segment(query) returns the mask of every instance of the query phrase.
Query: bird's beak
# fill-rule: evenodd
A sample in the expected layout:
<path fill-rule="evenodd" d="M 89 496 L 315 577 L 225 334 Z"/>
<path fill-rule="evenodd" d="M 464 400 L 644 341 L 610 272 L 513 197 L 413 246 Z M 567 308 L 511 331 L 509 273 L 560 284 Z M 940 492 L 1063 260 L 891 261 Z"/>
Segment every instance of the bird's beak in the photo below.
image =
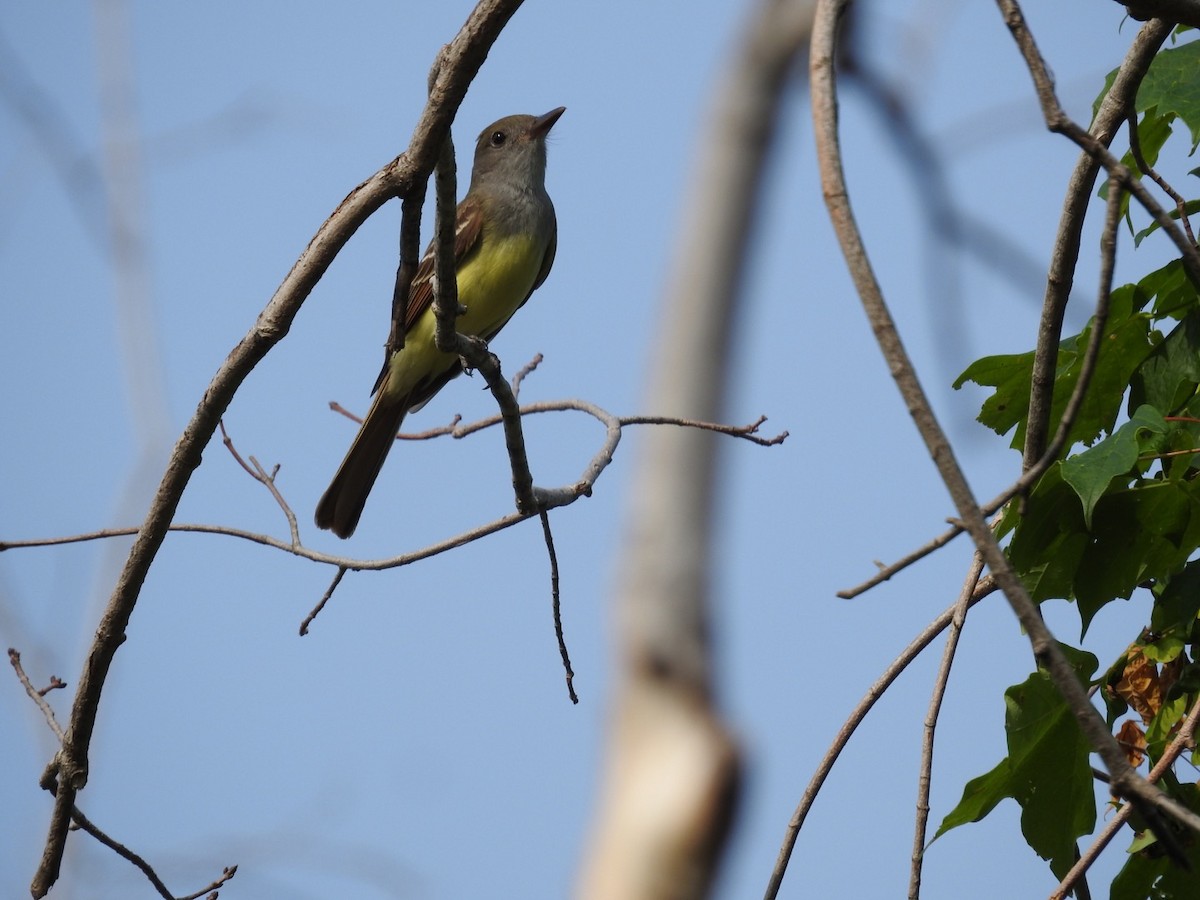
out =
<path fill-rule="evenodd" d="M 559 107 L 535 119 L 528 131 L 528 137 L 531 139 L 537 139 L 545 136 L 565 111 L 566 107 Z"/>

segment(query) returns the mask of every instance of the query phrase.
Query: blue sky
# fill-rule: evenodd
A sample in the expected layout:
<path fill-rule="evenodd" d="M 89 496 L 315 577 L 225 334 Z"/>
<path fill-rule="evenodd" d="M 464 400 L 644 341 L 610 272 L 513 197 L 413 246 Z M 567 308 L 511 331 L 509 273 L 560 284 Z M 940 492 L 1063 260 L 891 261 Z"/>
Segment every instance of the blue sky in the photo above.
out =
<path fill-rule="evenodd" d="M 594 496 L 554 515 L 566 631 L 582 703 L 568 703 L 551 624 L 547 562 L 536 522 L 403 570 L 349 575 L 306 638 L 296 628 L 329 584 L 331 570 L 228 537 L 172 535 L 151 572 L 106 689 L 81 806 L 96 823 L 149 859 L 176 892 L 194 891 L 233 862 L 242 867 L 222 897 L 559 897 L 569 892 L 593 805 L 610 676 L 609 596 L 637 430 L 630 428 Z M 101 156 L 96 5 L 10 2 L 0 14 L 0 282 L 1 532 L 7 540 L 139 523 L 168 451 L 220 361 L 253 322 L 314 231 L 348 191 L 404 148 L 423 102 L 426 70 L 472 4 L 363 3 L 130 4 L 129 20 L 141 160 L 140 211 L 147 262 L 147 315 L 122 308 L 93 171 Z M 815 171 L 805 90 L 790 96 L 754 241 L 727 420 L 792 433 L 781 448 L 723 445 L 716 611 L 720 698 L 747 750 L 748 788 L 718 895 L 761 894 L 796 800 L 850 707 L 910 638 L 956 597 L 970 554 L 961 542 L 854 602 L 833 595 L 941 531 L 952 508 L 880 361 L 827 224 Z M 511 373 L 539 351 L 546 360 L 523 387 L 523 400 L 582 397 L 619 414 L 657 413 L 641 403 L 658 302 L 684 199 L 696 141 L 746 3 L 527 3 L 498 41 L 454 126 L 461 158 L 480 128 L 502 115 L 567 107 L 551 138 L 548 185 L 559 213 L 560 244 L 553 274 L 493 346 Z M 224 418 L 239 451 L 272 466 L 311 546 L 373 558 L 418 548 L 510 511 L 510 487 L 500 434 L 396 447 L 350 544 L 314 529 L 310 512 L 353 434 L 327 401 L 365 410 L 386 332 L 400 210 L 391 203 L 361 229 L 308 300 L 285 341 L 253 372 Z M 1042 128 L 1030 82 L 999 14 L 990 4 L 879 1 L 861 7 L 862 53 L 910 102 L 962 207 L 1001 232 L 1043 270 L 1074 149 Z M 881 282 L 933 402 L 980 497 L 991 497 L 1014 477 L 1020 457 L 973 420 L 981 394 L 949 385 L 974 357 L 1031 347 L 1042 285 L 930 244 L 926 203 L 862 92 L 850 85 L 841 104 L 851 195 Z M 906 888 L 920 736 L 938 647 L 894 685 L 851 744 L 808 818 L 782 896 L 897 897 Z M 9 552 L 0 557 L 0 634 L 42 684 L 53 672 L 73 684 L 128 541 Z M 991 768 L 1003 753 L 1002 691 L 1030 671 L 1029 647 L 1000 597 L 971 613 L 938 735 L 932 823 L 950 811 L 966 780 Z M 51 802 L 36 782 L 54 747 L 36 711 L 12 679 L 0 693 L 1 801 L 11 824 L 0 852 L 0 895 L 23 896 L 39 855 Z M 1080 120 L 1137 30 L 1118 4 L 1066 0 L 1026 10 L 1069 113 Z M 928 852 L 923 896 L 938 900 L 995 883 L 1010 897 L 1049 893 L 1048 870 L 1017 837 L 1018 808 L 1006 803 L 983 824 L 948 834 Z M 287 535 L 279 509 L 214 440 L 180 507 L 178 519 Z M 603 437 L 595 422 L 567 413 L 530 419 L 526 434 L 537 483 L 571 482 Z M 58 897 L 152 896 L 138 872 L 90 840 L 73 837 Z M 481 380 L 459 379 L 407 423 L 414 430 L 491 412 Z M 1135 601 L 1102 611 L 1087 646 L 1107 661 L 1135 637 L 1143 610 Z M 1169 257 L 1161 240 L 1119 251 L 1118 279 L 1131 279 Z M 1082 324 L 1096 284 L 1094 222 L 1069 324 Z M 56 136 L 48 146 L 18 113 L 14 98 L 32 98 Z M 1068 642 L 1078 638 L 1073 610 L 1049 603 L 1046 616 Z M 70 698 L 50 695 L 65 720 Z"/>

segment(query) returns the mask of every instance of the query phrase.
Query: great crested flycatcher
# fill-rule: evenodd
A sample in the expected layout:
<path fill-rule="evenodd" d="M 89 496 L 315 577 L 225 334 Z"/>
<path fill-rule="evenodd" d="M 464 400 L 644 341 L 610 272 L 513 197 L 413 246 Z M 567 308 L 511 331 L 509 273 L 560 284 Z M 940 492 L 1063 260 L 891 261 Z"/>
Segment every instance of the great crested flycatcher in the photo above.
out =
<path fill-rule="evenodd" d="M 456 331 L 490 341 L 545 280 L 555 259 L 557 228 L 553 205 L 544 185 L 547 134 L 566 108 L 560 107 L 540 116 L 516 115 L 503 118 L 484 129 L 477 140 L 469 190 L 457 207 L 454 255 L 459 304 L 466 309 L 456 319 Z M 346 539 L 354 532 L 369 494 L 407 412 L 418 409 L 463 370 L 460 358 L 435 347 L 435 319 L 432 307 L 434 263 L 431 244 L 423 257 L 411 285 L 404 315 L 405 346 L 389 356 L 375 385 L 375 399 L 347 454 L 316 509 L 315 524 Z"/>

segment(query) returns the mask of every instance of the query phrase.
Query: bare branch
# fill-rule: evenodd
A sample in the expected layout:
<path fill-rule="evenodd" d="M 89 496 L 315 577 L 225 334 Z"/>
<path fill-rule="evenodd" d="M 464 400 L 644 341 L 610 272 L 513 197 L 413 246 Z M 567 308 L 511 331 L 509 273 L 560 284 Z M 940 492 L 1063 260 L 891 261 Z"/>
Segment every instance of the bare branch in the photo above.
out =
<path fill-rule="evenodd" d="M 280 492 L 274 480 L 280 467 L 276 464 L 271 473 L 267 473 L 264 468 L 254 456 L 250 456 L 249 464 L 240 456 L 228 434 L 222 418 L 218 423 L 223 443 L 234 459 L 254 480 L 265 486 L 284 514 L 290 531 L 293 548 L 299 548 L 300 542 L 298 523 L 295 514 Z"/>
<path fill-rule="evenodd" d="M 870 687 L 842 726 L 811 779 L 791 819 L 765 894 L 765 900 L 774 900 L 777 896 L 800 830 L 830 771 L 853 734 L 875 703 L 911 662 L 952 622 L 960 607 L 957 601 L 940 615 L 915 638 Z M 998 589 L 992 576 L 984 576 L 976 586 L 971 596 L 970 607 Z"/>
<path fill-rule="evenodd" d="M 1076 675 L 994 537 L 930 405 L 902 343 L 873 271 L 849 202 L 838 141 L 834 54 L 837 22 L 848 0 L 819 0 L 810 61 L 814 121 L 821 176 L 827 206 L 852 277 L 883 356 L 919 432 L 949 492 L 960 517 L 1029 638 L 1036 660 L 1043 666 L 1079 722 L 1082 731 L 1104 761 L 1119 794 L 1137 802 L 1141 811 L 1155 817 L 1155 807 L 1170 807 L 1173 815 L 1200 828 L 1200 818 L 1162 795 L 1134 773 L 1099 714 L 1090 703 Z M 1016 5 L 1000 0 L 1005 8 Z"/>
<path fill-rule="evenodd" d="M 234 877 L 238 867 L 234 865 L 225 867 L 221 876 L 199 890 L 185 896 L 177 897 L 172 894 L 160 877 L 145 859 L 108 835 L 92 822 L 76 807 L 72 812 L 72 819 L 76 826 L 131 863 L 143 873 L 161 897 L 167 900 L 194 900 L 216 890 Z"/>
<path fill-rule="evenodd" d="M 1051 258 L 1033 368 L 1030 403 L 1024 451 L 1024 468 L 1032 467 L 1044 453 L 1048 431 L 1058 347 L 1066 305 L 1073 284 L 1075 268 L 1078 260 L 1082 230 L 1100 164 L 1090 153 L 1082 153 L 1067 184 L 1066 195 Z M 1104 146 L 1110 144 L 1133 101 L 1138 88 L 1156 53 L 1169 34 L 1170 26 L 1158 21 L 1149 23 L 1141 29 L 1132 44 L 1091 126 L 1091 134 Z"/>
<path fill-rule="evenodd" d="M 515 374 L 511 382 L 511 386 L 514 397 L 519 397 L 520 388 L 525 378 L 534 372 L 544 359 L 543 354 L 537 353 L 532 359 Z"/>
<path fill-rule="evenodd" d="M 40 709 L 48 725 L 61 744 L 64 737 L 63 729 L 58 722 L 53 709 L 45 699 L 45 694 L 57 687 L 65 687 L 65 683 L 61 682 L 57 677 L 51 675 L 51 683 L 49 687 L 44 689 L 36 689 L 25 672 L 22 665 L 19 651 L 14 648 L 8 648 L 9 659 L 20 682 L 28 695 Z"/>
<path fill-rule="evenodd" d="M 345 566 L 339 566 L 338 570 L 329 586 L 318 603 L 302 621 L 299 630 L 301 636 L 306 636 L 310 625 L 324 608 L 348 570 Z"/>
<path fill-rule="evenodd" d="M 1185 200 L 1156 169 L 1147 162 L 1142 152 L 1136 113 L 1130 112 L 1128 119 L 1127 131 L 1129 137 L 1130 153 L 1141 173 L 1150 178 L 1175 202 L 1179 220 L 1190 243 L 1195 244 L 1196 242 L 1188 214 Z"/>
<path fill-rule="evenodd" d="M 929 800 L 936 725 L 967 612 L 973 603 L 983 569 L 983 558 L 977 550 L 959 597 L 953 609 L 948 636 L 925 720 L 918 788 L 908 900 L 919 899 L 925 839 L 930 809 Z"/>
<path fill-rule="evenodd" d="M 875 575 L 856 586 L 838 591 L 835 595 L 842 599 L 851 599 L 887 581 L 896 574 L 945 545 L 963 532 L 962 527 L 956 525 L 947 531 L 940 534 L 894 563 L 887 565 L 876 563 L 880 569 Z"/>
<path fill-rule="evenodd" d="M 549 557 L 551 572 L 551 588 L 553 621 L 558 645 L 564 668 L 569 697 L 573 704 L 578 704 L 579 700 L 573 686 L 574 675 L 565 641 L 561 617 L 559 570 L 548 513 L 542 510 L 539 514 L 543 528 L 543 533 Z"/>
<path fill-rule="evenodd" d="M 443 54 L 448 64 L 443 66 L 408 150 L 351 192 L 318 231 L 252 327 L 218 369 L 174 449 L 161 482 L 102 617 L 82 671 L 62 748 L 48 771 L 47 784 L 56 797 L 42 860 L 30 886 L 34 898 L 44 897 L 59 876 L 70 817 L 77 792 L 87 783 L 89 750 L 102 689 L 117 648 L 121 645 L 143 582 L 170 525 L 182 495 L 221 416 L 248 373 L 285 336 L 301 304 L 356 229 L 388 199 L 409 194 L 415 184 L 423 184 L 465 92 L 503 26 L 520 5 L 520 0 L 482 0 Z"/>

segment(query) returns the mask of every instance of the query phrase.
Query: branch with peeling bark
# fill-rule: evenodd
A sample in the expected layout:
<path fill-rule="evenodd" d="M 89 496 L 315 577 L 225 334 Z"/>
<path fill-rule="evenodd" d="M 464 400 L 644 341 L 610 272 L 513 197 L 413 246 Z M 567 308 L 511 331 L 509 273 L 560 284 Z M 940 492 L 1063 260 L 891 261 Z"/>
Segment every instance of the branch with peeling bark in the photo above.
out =
<path fill-rule="evenodd" d="M 741 768 L 736 744 L 714 705 L 709 639 L 710 563 L 719 556 L 712 548 L 717 449 L 712 437 L 684 429 L 653 429 L 641 449 L 626 514 L 621 564 L 615 592 L 618 648 L 617 682 L 598 815 L 587 850 L 579 895 L 585 898 L 688 898 L 708 895 L 737 801 Z M 649 405 L 699 419 L 717 419 L 727 388 L 729 355 L 750 227 L 759 198 L 765 160 L 777 124 L 781 98 L 810 32 L 812 3 L 768 0 L 756 4 L 698 145 L 704 153 L 693 176 L 697 189 L 688 192 L 695 207 L 685 212 L 681 242 L 660 314 L 658 351 L 649 382 Z"/>

